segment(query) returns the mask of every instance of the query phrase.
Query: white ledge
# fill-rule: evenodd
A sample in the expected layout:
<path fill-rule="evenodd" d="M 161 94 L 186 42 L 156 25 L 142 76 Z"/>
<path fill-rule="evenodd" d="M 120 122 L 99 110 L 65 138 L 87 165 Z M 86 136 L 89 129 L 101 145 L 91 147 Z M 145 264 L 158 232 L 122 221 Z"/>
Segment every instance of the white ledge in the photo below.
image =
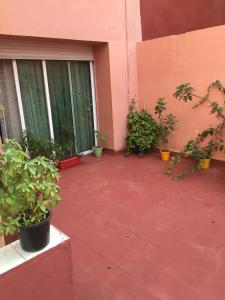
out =
<path fill-rule="evenodd" d="M 0 249 L 0 274 L 2 274 L 14 268 L 35 257 L 41 254 L 42 253 L 47 251 L 64 242 L 70 238 L 67 236 L 52 225 L 50 227 L 50 241 L 48 245 L 43 249 L 41 251 L 33 252 L 27 252 L 25 251 L 21 248 L 19 240 L 16 241 L 12 243 L 1 248 Z"/>

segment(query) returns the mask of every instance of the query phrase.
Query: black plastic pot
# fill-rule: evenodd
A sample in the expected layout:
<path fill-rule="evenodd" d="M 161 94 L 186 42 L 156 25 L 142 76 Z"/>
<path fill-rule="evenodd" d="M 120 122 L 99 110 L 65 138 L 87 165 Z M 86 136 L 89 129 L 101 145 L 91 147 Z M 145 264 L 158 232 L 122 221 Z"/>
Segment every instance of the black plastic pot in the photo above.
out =
<path fill-rule="evenodd" d="M 26 251 L 31 252 L 39 251 L 40 250 L 47 246 L 50 240 L 50 225 L 51 211 L 49 211 L 49 213 L 46 219 L 45 219 L 41 222 L 36 224 L 21 226 L 20 228 L 20 232 L 19 237 L 20 235 L 20 240 L 21 248 Z"/>

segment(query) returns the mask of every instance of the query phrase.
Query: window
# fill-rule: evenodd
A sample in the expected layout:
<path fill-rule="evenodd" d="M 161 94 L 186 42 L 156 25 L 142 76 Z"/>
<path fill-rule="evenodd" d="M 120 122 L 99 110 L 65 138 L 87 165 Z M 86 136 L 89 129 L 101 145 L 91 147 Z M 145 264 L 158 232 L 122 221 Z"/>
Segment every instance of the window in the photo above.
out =
<path fill-rule="evenodd" d="M 44 84 L 41 61 L 35 60 L 18 60 L 17 63 L 18 75 L 19 79 L 20 91 L 22 100 L 24 116 L 26 129 L 31 130 L 34 134 L 43 138 L 50 138 L 47 110 L 45 94 Z"/>
<path fill-rule="evenodd" d="M 19 113 L 19 109 L 17 100 L 16 89 L 14 80 L 12 62 L 9 60 L 0 60 L 0 103 L 4 108 L 4 112 L 0 116 L 0 123 L 1 135 L 3 139 L 7 138 L 20 139 L 22 132 L 20 118 Z"/>
<path fill-rule="evenodd" d="M 46 61 L 36 60 L 0 60 L 0 101 L 5 108 L 5 121 L 1 116 L 1 129 L 4 133 L 4 137 L 14 138 L 18 139 L 21 135 L 22 131 L 26 129 L 30 130 L 38 136 L 45 138 L 54 138 L 59 144 L 66 144 L 71 137 L 74 147 L 74 152 L 80 153 L 91 150 L 94 143 L 94 126 L 96 118 L 93 111 L 93 93 L 92 89 L 93 83 L 91 80 L 91 63 L 87 61 L 68 61 L 50 60 Z"/>

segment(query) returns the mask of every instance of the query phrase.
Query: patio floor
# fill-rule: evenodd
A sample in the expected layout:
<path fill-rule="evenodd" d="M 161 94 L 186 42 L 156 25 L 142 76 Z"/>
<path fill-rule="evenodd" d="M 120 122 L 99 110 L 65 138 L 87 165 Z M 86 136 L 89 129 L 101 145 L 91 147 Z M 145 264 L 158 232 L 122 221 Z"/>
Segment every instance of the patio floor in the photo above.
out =
<path fill-rule="evenodd" d="M 54 211 L 53 224 L 71 237 L 74 279 L 74 299 L 81 300 L 214 300 L 225 300 L 225 175 L 225 164 L 213 161 L 211 168 L 207 171 L 198 172 L 179 182 L 174 182 L 167 176 L 162 173 L 166 164 L 160 160 L 156 152 L 141 159 L 134 156 L 127 158 L 122 155 L 113 156 L 106 153 L 102 159 L 98 160 L 91 156 L 84 157 L 80 166 L 62 172 L 61 185 L 62 200 L 60 204 Z"/>

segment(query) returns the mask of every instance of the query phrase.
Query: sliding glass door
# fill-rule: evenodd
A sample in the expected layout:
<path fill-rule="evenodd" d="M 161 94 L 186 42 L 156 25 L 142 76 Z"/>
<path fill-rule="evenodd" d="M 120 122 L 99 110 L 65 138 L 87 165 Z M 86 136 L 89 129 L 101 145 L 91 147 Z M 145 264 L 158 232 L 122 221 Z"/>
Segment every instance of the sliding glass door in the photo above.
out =
<path fill-rule="evenodd" d="M 75 140 L 73 119 L 72 112 L 71 99 L 69 79 L 68 68 L 66 61 L 47 61 L 47 71 L 49 90 L 51 105 L 54 134 L 54 136 L 56 141 L 63 146 L 67 144 L 73 147 L 72 151 L 75 152 Z"/>
<path fill-rule="evenodd" d="M 47 73 L 51 103 L 53 124 L 55 139 L 62 145 L 67 142 L 71 143 L 71 140 L 75 146 L 74 150 L 79 153 L 92 149 L 94 142 L 94 132 L 93 119 L 92 98 L 89 62 L 67 61 L 47 61 Z"/>
<path fill-rule="evenodd" d="M 20 120 L 19 109 L 17 99 L 16 89 L 15 84 L 13 72 L 12 61 L 10 60 L 0 60 L 0 105 L 4 106 L 4 111 L 0 113 L 0 126 L 1 136 L 3 140 L 7 138 L 11 138 L 19 140 L 21 138 L 22 132 L 21 124 Z"/>
<path fill-rule="evenodd" d="M 31 131 L 39 137 L 50 139 L 49 130 L 47 108 L 45 94 L 42 66 L 41 61 L 35 60 L 17 60 L 17 65 L 19 81 L 21 95 L 26 128 Z"/>
<path fill-rule="evenodd" d="M 94 121 L 92 91 L 92 84 L 90 70 L 90 62 L 86 61 L 62 61 L 50 60 L 46 61 L 36 60 L 8 60 L 6 61 L 0 60 L 0 98 L 5 108 L 6 121 L 5 132 L 8 132 L 8 136 L 18 138 L 21 136 L 21 125 L 23 130 L 29 130 L 39 137 L 49 139 L 53 139 L 63 146 L 70 146 L 72 153 L 82 153 L 91 150 L 94 143 Z"/>
<path fill-rule="evenodd" d="M 74 110 L 74 116 L 76 136 L 76 143 L 78 152 L 84 152 L 89 150 L 93 148 L 94 142 L 94 136 L 93 113 L 93 109 L 91 88 L 90 69 L 88 62 L 84 62 L 71 61 L 69 64 L 70 80 L 71 82 L 72 106 Z"/>

